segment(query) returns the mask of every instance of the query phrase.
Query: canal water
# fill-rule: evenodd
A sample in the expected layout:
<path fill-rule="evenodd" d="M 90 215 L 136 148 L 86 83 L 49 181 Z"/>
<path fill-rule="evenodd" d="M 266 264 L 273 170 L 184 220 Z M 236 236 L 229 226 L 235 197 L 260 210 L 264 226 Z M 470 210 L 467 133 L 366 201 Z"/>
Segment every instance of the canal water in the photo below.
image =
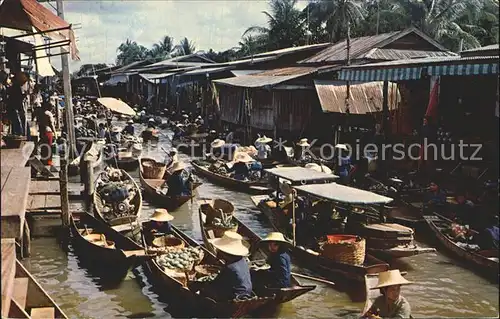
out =
<path fill-rule="evenodd" d="M 63 249 L 54 238 L 39 238 L 32 241 L 32 256 L 22 262 L 70 318 L 162 318 L 183 317 L 182 313 L 173 312 L 164 296 L 153 288 L 141 266 L 131 271 L 120 284 L 110 285 L 84 268 L 71 247 Z M 416 256 L 395 261 L 392 266 L 408 272 L 406 278 L 415 284 L 402 287 L 402 293 L 411 304 L 413 317 L 498 317 L 499 299 L 499 288 L 460 265 L 457 261 L 438 252 Z M 273 314 L 268 314 L 268 317 L 292 318 L 358 318 L 364 304 L 361 287 L 334 287 L 320 283 L 301 280 L 305 283 L 318 285 L 315 290 L 284 305 Z M 264 235 L 272 229 L 266 220 L 252 204 L 249 195 L 230 191 L 205 181 L 197 190 L 198 198 L 222 198 L 230 200 L 235 206 L 237 216 L 260 235 Z M 173 213 L 175 217 L 174 224 L 196 239 L 201 241 L 196 200 L 186 204 Z M 145 219 L 152 214 L 154 207 L 145 202 L 141 219 Z M 159 159 L 163 158 L 163 150 L 150 150 L 149 155 Z M 165 133 L 160 142 L 166 149 L 170 149 L 170 142 Z M 180 153 L 180 159 L 189 163 L 190 157 Z M 306 270 L 298 268 L 294 271 L 312 274 Z M 133 177 L 138 178 L 138 172 L 132 172 Z M 136 127 L 141 131 L 142 127 Z"/>

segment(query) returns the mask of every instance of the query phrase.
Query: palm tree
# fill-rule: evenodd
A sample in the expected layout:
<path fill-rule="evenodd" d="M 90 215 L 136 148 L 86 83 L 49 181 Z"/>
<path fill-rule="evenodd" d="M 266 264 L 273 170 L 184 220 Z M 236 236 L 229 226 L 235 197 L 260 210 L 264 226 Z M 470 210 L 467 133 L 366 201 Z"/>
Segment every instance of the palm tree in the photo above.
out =
<path fill-rule="evenodd" d="M 254 36 L 250 35 L 245 36 L 241 39 L 243 40 L 238 43 L 240 48 L 238 52 L 239 57 L 248 56 L 266 51 L 267 40 L 267 36 L 261 35 Z"/>
<path fill-rule="evenodd" d="M 164 36 L 162 40 L 157 43 L 153 44 L 153 46 L 149 53 L 152 58 L 159 59 L 163 59 L 167 58 L 171 54 L 173 47 L 173 38 L 167 35 L 165 36 Z"/>
<path fill-rule="evenodd" d="M 148 49 L 141 45 L 137 44 L 138 43 L 127 38 L 126 42 L 122 43 L 117 49 L 119 53 L 116 60 L 116 65 L 126 65 L 136 61 L 140 61 L 145 59 L 148 55 Z"/>
<path fill-rule="evenodd" d="M 180 41 L 179 46 L 181 48 L 182 48 L 179 53 L 178 51 L 176 54 L 176 56 L 193 54 L 195 52 L 196 48 L 193 42 L 189 41 L 186 36 L 185 38 Z"/>
<path fill-rule="evenodd" d="M 248 35 L 256 34 L 256 38 L 260 41 L 265 41 L 269 49 L 277 49 L 296 46 L 305 42 L 305 21 L 300 10 L 296 9 L 297 0 L 269 0 L 270 12 L 264 10 L 263 12 L 268 18 L 268 27 L 254 26 L 247 29 L 242 36 L 244 37 Z"/>

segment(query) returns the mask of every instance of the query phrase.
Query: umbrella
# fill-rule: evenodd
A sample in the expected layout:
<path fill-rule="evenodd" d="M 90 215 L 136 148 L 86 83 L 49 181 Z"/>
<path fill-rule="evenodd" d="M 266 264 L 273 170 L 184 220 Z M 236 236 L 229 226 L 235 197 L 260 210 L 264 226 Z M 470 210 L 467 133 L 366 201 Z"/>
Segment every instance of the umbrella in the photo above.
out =
<path fill-rule="evenodd" d="M 99 103 L 100 103 L 105 107 L 111 110 L 112 111 L 126 115 L 135 116 L 136 112 L 129 106 L 124 102 L 120 100 L 113 98 L 109 97 L 105 97 L 103 98 L 99 98 L 97 99 Z"/>

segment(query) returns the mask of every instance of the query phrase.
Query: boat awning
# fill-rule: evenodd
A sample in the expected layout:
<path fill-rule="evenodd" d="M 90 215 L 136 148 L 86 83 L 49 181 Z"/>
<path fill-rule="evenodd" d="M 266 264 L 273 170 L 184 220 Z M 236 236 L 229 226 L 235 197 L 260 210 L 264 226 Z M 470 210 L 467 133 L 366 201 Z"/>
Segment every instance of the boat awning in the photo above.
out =
<path fill-rule="evenodd" d="M 436 57 L 417 59 L 398 60 L 386 62 L 352 66 L 343 68 L 339 73 L 339 80 L 368 82 L 369 81 L 392 81 L 415 80 L 422 78 L 424 75 L 435 76 L 450 76 L 473 75 L 493 75 L 499 73 L 498 56 L 488 57 Z"/>
<path fill-rule="evenodd" d="M 264 71 L 262 70 L 232 70 L 231 73 L 235 76 L 241 76 L 254 74 L 259 73 Z"/>
<path fill-rule="evenodd" d="M 342 185 L 335 183 L 329 183 L 327 184 L 312 184 L 308 185 L 294 186 L 297 191 L 305 193 L 320 198 L 332 201 L 354 204 L 385 204 L 393 201 L 393 199 L 367 191 Z"/>
<path fill-rule="evenodd" d="M 54 40 L 70 40 L 70 53 L 73 60 L 79 60 L 78 51 L 73 31 L 70 24 L 55 14 L 36 0 L 10 0 L 4 2 L 0 8 L 0 27 L 4 27 L 27 31 L 31 34 L 33 26 L 39 32 L 45 33 L 44 35 Z"/>
<path fill-rule="evenodd" d="M 299 182 L 301 183 L 314 182 L 318 181 L 329 182 L 333 181 L 339 178 L 339 177 L 335 175 L 322 172 L 315 171 L 315 170 L 302 167 L 279 167 L 277 168 L 265 169 L 266 172 L 270 174 L 290 181 L 293 183 Z"/>

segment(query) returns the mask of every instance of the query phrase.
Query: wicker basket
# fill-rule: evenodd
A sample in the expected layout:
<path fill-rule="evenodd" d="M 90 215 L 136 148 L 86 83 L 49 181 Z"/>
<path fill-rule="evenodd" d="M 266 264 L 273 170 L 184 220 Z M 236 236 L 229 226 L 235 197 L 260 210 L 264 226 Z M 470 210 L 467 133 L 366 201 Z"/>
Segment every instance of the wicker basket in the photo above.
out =
<path fill-rule="evenodd" d="M 7 149 L 13 149 L 20 148 L 22 143 L 26 141 L 27 139 L 25 136 L 9 135 L 3 137 Z"/>
<path fill-rule="evenodd" d="M 345 235 L 335 236 L 329 235 L 327 241 L 322 245 L 321 250 L 321 255 L 327 258 L 340 262 L 353 265 L 362 265 L 365 259 L 366 243 L 365 239 L 358 236 L 350 235 Z"/>
<path fill-rule="evenodd" d="M 176 250 L 181 249 L 185 247 L 185 243 L 181 240 L 177 238 L 169 236 L 164 236 L 156 238 L 155 238 L 152 243 L 154 247 L 161 248 L 165 248 L 169 250 Z"/>
<path fill-rule="evenodd" d="M 85 235 L 84 238 L 91 243 L 98 246 L 113 249 L 115 249 L 115 243 L 112 241 L 107 240 L 104 234 L 88 234 L 90 235 Z"/>
<path fill-rule="evenodd" d="M 211 225 L 211 229 L 212 229 L 216 238 L 220 238 L 223 237 L 224 233 L 227 231 L 231 231 L 236 232 L 238 231 L 238 227 L 237 225 L 233 227 L 228 228 L 224 227 Z"/>
<path fill-rule="evenodd" d="M 203 264 L 193 267 L 196 273 L 195 277 L 198 278 L 214 274 L 219 272 L 221 269 L 219 266 Z"/>
<path fill-rule="evenodd" d="M 162 179 L 166 171 L 166 165 L 162 163 L 159 163 L 153 160 L 143 160 L 142 165 L 144 178 L 149 179 Z"/>
<path fill-rule="evenodd" d="M 211 226 L 213 219 L 218 217 L 222 218 L 220 209 L 226 215 L 232 215 L 234 212 L 234 206 L 231 202 L 221 199 L 213 199 L 209 204 L 205 204 L 201 206 L 202 211 L 206 216 L 206 224 Z"/>

